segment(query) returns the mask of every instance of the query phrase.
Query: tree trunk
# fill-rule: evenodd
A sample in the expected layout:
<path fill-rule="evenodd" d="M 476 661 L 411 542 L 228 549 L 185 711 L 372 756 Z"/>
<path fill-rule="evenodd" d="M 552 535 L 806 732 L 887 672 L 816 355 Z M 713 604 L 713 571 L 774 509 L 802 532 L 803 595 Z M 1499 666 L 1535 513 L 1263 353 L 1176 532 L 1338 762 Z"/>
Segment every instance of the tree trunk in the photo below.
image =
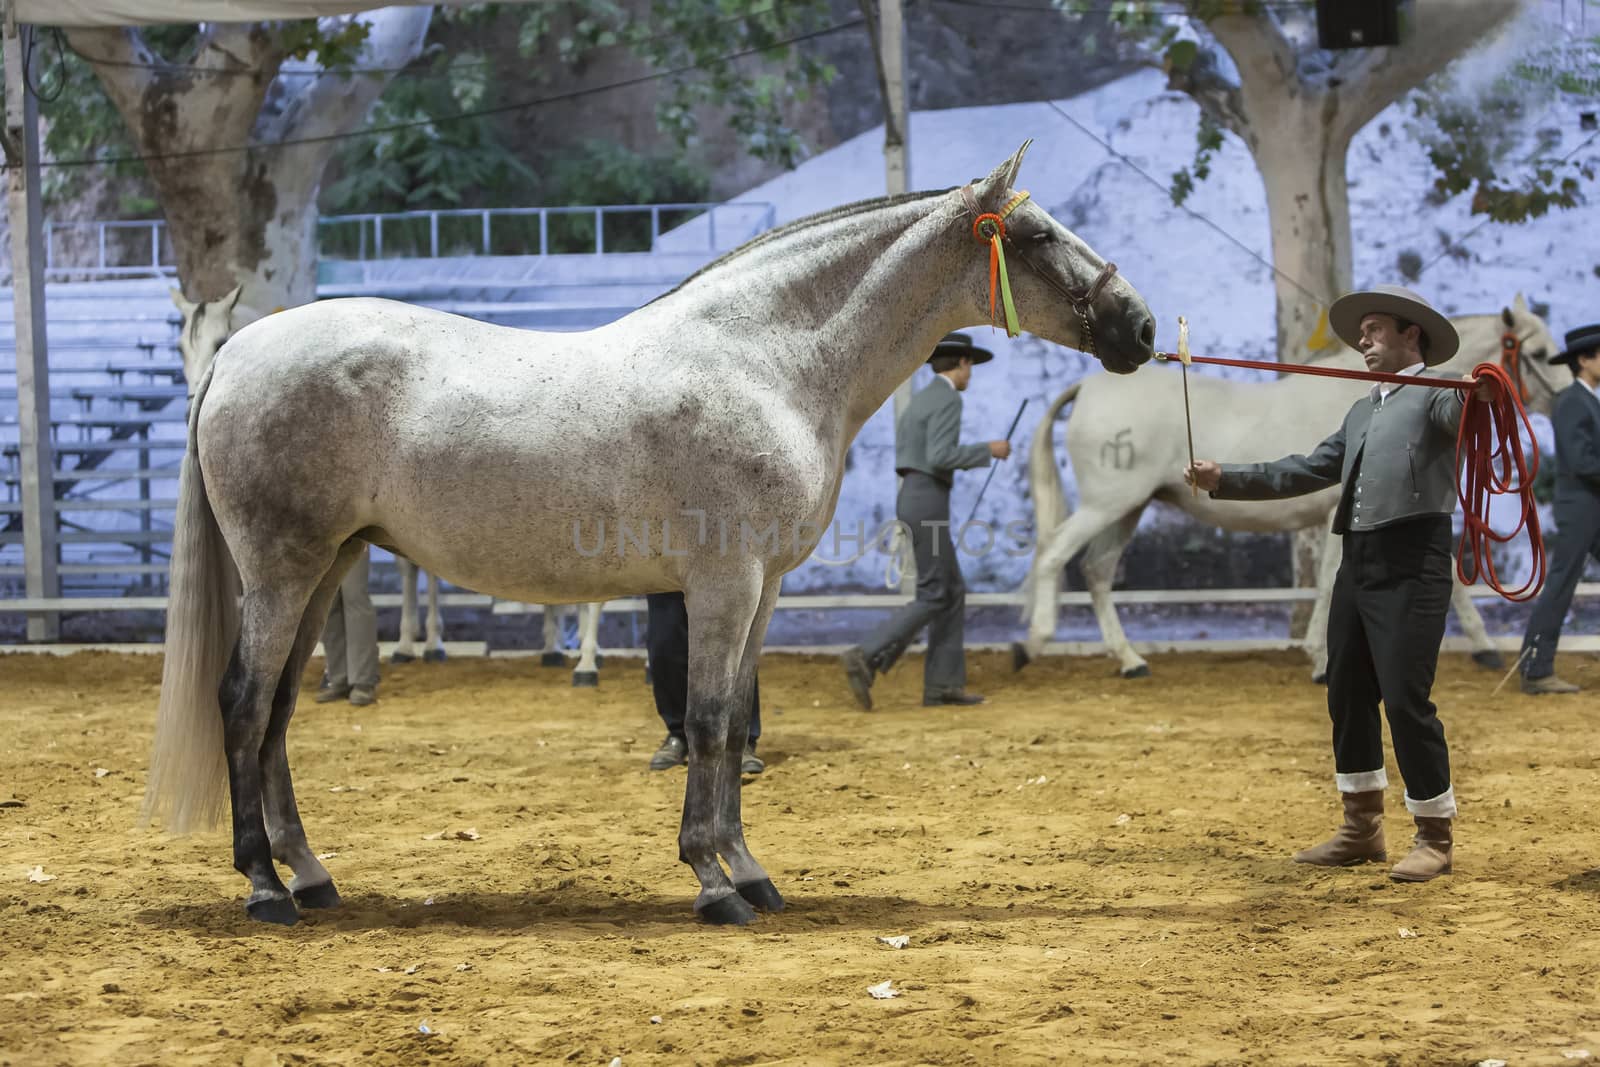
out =
<path fill-rule="evenodd" d="M 69 35 L 74 47 L 88 58 L 108 60 L 95 69 L 130 129 L 150 172 L 164 211 L 184 293 L 193 301 L 216 300 L 242 283 L 235 323 L 241 325 L 273 311 L 311 301 L 316 291 L 316 202 L 322 176 L 337 140 L 238 150 L 248 144 L 275 146 L 311 138 L 335 138 L 360 126 L 393 74 L 314 74 L 316 64 L 285 59 L 272 32 L 260 24 L 219 24 L 209 29 L 193 62 L 182 67 L 165 67 L 133 30 L 72 30 Z M 393 71 L 419 54 L 431 14 L 430 7 L 394 7 L 362 14 L 372 28 L 353 67 Z"/>

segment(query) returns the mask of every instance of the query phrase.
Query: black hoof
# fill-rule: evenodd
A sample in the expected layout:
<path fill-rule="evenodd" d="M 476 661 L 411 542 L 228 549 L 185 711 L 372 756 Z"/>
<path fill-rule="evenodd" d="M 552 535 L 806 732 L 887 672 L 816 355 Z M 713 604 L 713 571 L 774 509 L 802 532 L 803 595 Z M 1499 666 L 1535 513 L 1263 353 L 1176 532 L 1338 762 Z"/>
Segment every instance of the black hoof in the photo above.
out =
<path fill-rule="evenodd" d="M 720 898 L 702 908 L 696 909 L 701 919 L 711 925 L 746 925 L 757 917 L 755 910 L 740 894 L 734 893 Z"/>
<path fill-rule="evenodd" d="M 1498 650 L 1488 649 L 1474 652 L 1471 656 L 1473 662 L 1483 668 L 1494 670 L 1504 670 L 1506 666 L 1504 658 Z"/>
<path fill-rule="evenodd" d="M 572 683 L 574 687 L 598 687 L 599 683 L 599 676 L 597 671 L 574 671 Z"/>
<path fill-rule="evenodd" d="M 542 653 L 540 660 L 541 666 L 548 667 L 557 667 L 564 666 L 566 661 L 564 653 L 556 651 Z"/>
<path fill-rule="evenodd" d="M 329 909 L 339 907 L 342 901 L 333 883 L 329 882 L 293 891 L 293 898 L 301 909 Z"/>
<path fill-rule="evenodd" d="M 1019 642 L 1014 642 L 1011 647 L 1013 672 L 1018 672 L 1028 665 L 1032 658 L 1028 653 L 1024 645 Z"/>
<path fill-rule="evenodd" d="M 295 925 L 299 917 L 294 900 L 288 896 L 283 898 L 269 898 L 247 903 L 246 908 L 250 918 L 257 921 L 289 926 Z"/>
<path fill-rule="evenodd" d="M 784 909 L 784 899 L 769 878 L 736 886 L 738 894 L 758 911 L 765 912 L 778 912 Z"/>
<path fill-rule="evenodd" d="M 448 657 L 442 648 L 425 651 L 422 659 L 426 662 L 444 662 Z"/>
<path fill-rule="evenodd" d="M 1134 668 L 1123 670 L 1120 672 L 1123 679 L 1136 679 L 1151 677 L 1151 670 L 1147 663 Z"/>
<path fill-rule="evenodd" d="M 397 651 L 391 654 L 390 660 L 391 664 L 401 664 L 414 662 L 415 657 L 409 654 Z"/>

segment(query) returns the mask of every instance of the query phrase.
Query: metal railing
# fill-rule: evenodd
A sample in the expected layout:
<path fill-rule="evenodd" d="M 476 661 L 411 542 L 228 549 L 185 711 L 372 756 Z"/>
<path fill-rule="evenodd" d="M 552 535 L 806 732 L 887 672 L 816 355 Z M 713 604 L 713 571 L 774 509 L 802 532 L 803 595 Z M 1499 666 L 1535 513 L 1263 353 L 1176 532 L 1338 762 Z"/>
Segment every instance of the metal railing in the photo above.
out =
<path fill-rule="evenodd" d="M 683 251 L 730 249 L 775 225 L 776 206 L 770 202 L 722 202 L 435 210 L 321 216 L 318 221 L 318 256 L 325 260 L 404 258 L 436 258 L 453 255 L 541 255 L 655 251 L 662 236 L 705 216 L 706 241 L 686 244 Z M 45 273 L 51 279 L 175 276 L 176 266 L 164 219 L 126 221 L 116 220 L 48 221 L 44 224 Z"/>

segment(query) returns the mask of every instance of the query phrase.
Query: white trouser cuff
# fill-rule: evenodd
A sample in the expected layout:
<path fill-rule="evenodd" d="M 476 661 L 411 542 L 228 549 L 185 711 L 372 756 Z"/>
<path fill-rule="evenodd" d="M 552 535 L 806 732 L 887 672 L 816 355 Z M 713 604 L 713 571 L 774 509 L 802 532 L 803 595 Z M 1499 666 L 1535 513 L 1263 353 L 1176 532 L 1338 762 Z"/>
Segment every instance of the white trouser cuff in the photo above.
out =
<path fill-rule="evenodd" d="M 1362 772 L 1348 774 L 1336 772 L 1336 786 L 1341 793 L 1355 793 L 1385 790 L 1387 786 L 1386 769 L 1380 768 L 1374 771 Z"/>
<path fill-rule="evenodd" d="M 1414 815 L 1429 818 L 1454 819 L 1458 813 L 1452 786 L 1443 793 L 1427 800 L 1415 800 L 1407 794 L 1405 800 L 1406 809 Z"/>

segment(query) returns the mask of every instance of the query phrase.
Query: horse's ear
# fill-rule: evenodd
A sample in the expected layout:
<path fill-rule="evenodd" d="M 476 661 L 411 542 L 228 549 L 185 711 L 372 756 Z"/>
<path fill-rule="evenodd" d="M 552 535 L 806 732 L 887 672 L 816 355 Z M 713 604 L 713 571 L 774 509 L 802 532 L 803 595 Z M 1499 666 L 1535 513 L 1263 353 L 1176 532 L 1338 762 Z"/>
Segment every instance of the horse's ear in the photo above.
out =
<path fill-rule="evenodd" d="M 1508 307 L 1502 309 L 1502 320 L 1505 326 L 1510 327 L 1515 325 L 1515 320 L 1512 309 Z M 1520 301 L 1520 295 L 1518 299 Z"/>
<path fill-rule="evenodd" d="M 1008 168 L 1006 175 L 1005 184 L 1007 188 L 1015 188 L 1017 177 L 1025 154 L 1032 142 L 1032 138 L 1028 138 L 1006 164 Z"/>
<path fill-rule="evenodd" d="M 186 322 L 190 317 L 195 305 L 188 301 L 183 295 L 180 289 L 173 287 L 169 287 L 169 294 L 173 303 L 182 314 Z"/>
<path fill-rule="evenodd" d="M 1523 295 L 1520 291 L 1516 296 L 1513 306 L 1516 311 L 1520 313 L 1526 313 L 1530 310 Z"/>
<path fill-rule="evenodd" d="M 1014 183 L 1024 154 L 1031 143 L 1029 138 L 1014 155 L 1000 164 L 985 178 L 977 182 L 977 191 L 980 201 L 987 203 L 991 200 L 1004 199 L 1014 187 Z"/>
<path fill-rule="evenodd" d="M 221 302 L 224 306 L 225 310 L 230 316 L 240 297 L 243 287 L 241 283 L 224 296 Z"/>

